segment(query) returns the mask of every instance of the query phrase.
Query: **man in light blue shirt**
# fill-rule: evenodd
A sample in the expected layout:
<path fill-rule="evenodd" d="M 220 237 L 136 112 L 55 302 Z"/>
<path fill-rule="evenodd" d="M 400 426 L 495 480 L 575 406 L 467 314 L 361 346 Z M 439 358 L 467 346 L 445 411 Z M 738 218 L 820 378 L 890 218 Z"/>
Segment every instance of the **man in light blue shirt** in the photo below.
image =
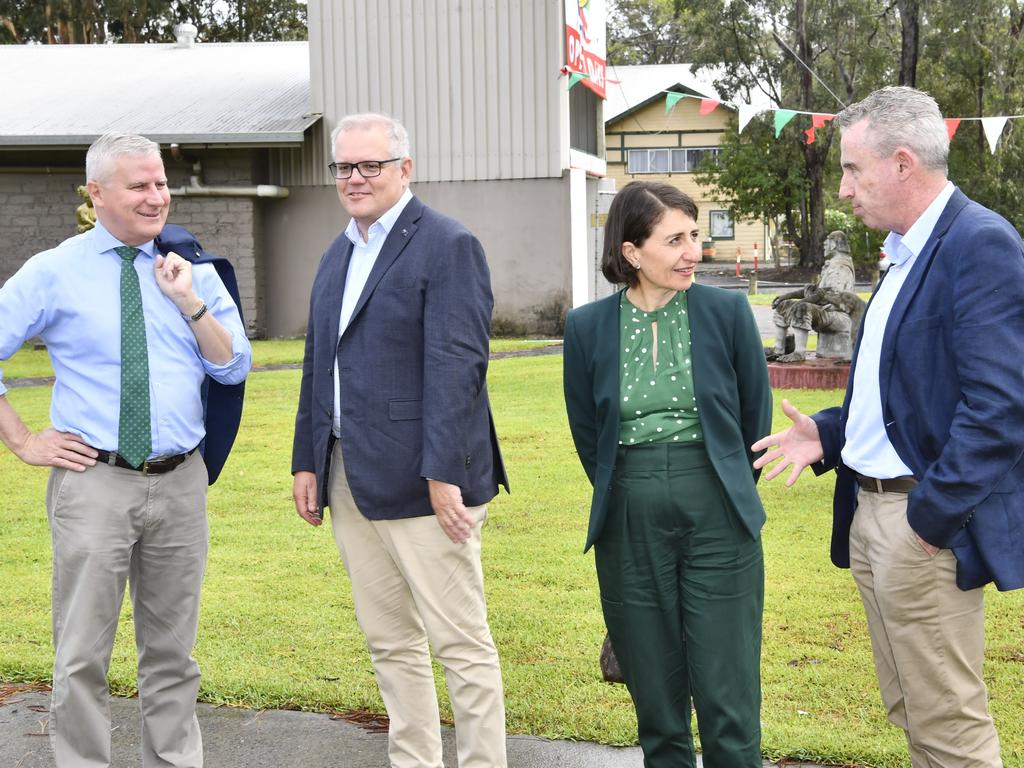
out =
<path fill-rule="evenodd" d="M 227 385 L 243 381 L 251 366 L 251 350 L 237 309 L 212 265 L 194 265 L 174 253 L 162 257 L 153 242 L 165 224 L 171 200 L 158 145 L 140 136 L 107 133 L 90 146 L 86 160 L 88 187 L 98 218 L 96 227 L 33 257 L 0 288 L 0 361 L 12 356 L 27 339 L 39 335 L 47 345 L 56 378 L 51 401 L 51 426 L 36 434 L 29 430 L 9 403 L 0 378 L 0 440 L 27 464 L 51 467 L 46 503 L 53 540 L 53 625 L 55 664 L 49 728 L 57 768 L 109 766 L 110 732 L 106 676 L 126 580 L 130 584 L 139 660 L 138 684 L 142 717 L 142 766 L 202 766 L 202 745 L 195 709 L 200 673 L 191 653 L 196 637 L 199 597 L 208 543 L 205 503 L 208 473 L 196 449 L 204 436 L 201 384 L 207 375 Z"/>

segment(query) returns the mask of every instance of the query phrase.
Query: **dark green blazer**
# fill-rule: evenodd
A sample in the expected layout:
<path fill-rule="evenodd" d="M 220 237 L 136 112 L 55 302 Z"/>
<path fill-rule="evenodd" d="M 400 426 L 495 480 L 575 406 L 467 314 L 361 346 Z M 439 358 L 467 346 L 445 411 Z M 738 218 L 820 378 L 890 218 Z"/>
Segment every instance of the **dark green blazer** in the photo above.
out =
<path fill-rule="evenodd" d="M 687 291 L 695 394 L 707 452 L 729 500 L 753 538 L 757 539 L 766 516 L 755 486 L 759 473 L 750 466 L 756 457 L 748 446 L 771 431 L 772 401 L 762 340 L 744 294 L 696 284 Z M 569 423 L 579 458 L 594 488 L 585 551 L 599 538 L 605 521 L 619 443 L 620 400 L 619 307 L 621 292 L 570 311 L 564 334 L 564 391 Z"/>

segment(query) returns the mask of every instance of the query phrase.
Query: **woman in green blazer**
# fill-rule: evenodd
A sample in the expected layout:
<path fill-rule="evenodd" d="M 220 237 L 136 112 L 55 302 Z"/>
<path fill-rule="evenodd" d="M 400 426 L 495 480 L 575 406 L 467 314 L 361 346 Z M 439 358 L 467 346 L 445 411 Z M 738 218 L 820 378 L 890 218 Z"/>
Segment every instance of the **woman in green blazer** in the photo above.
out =
<path fill-rule="evenodd" d="M 760 767 L 760 653 L 763 600 L 763 560 L 759 533 L 766 517 L 755 487 L 754 455 L 748 447 L 771 427 L 771 396 L 762 342 L 744 295 L 694 283 L 694 268 L 701 256 L 696 204 L 686 195 L 666 183 L 632 182 L 616 195 L 606 221 L 602 270 L 611 283 L 625 284 L 625 290 L 569 312 L 565 330 L 564 389 L 570 428 L 582 465 L 594 488 L 585 551 L 594 546 L 603 612 L 611 640 L 637 711 L 638 731 L 646 768 L 694 768 L 695 756 L 690 724 L 692 698 L 706 768 L 751 768 Z"/>

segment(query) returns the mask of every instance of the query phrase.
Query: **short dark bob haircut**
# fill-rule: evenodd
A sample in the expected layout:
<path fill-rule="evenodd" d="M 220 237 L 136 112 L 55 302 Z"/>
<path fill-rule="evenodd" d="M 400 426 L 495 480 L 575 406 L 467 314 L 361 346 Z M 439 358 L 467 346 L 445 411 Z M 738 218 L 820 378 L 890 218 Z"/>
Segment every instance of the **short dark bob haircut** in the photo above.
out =
<path fill-rule="evenodd" d="M 698 207 L 691 197 L 669 184 L 658 182 L 632 181 L 617 192 L 610 207 L 605 224 L 601 271 L 609 282 L 635 287 L 639 281 L 636 271 L 626 260 L 622 253 L 622 244 L 629 242 L 641 247 L 669 209 L 679 210 L 696 222 L 698 218 Z"/>

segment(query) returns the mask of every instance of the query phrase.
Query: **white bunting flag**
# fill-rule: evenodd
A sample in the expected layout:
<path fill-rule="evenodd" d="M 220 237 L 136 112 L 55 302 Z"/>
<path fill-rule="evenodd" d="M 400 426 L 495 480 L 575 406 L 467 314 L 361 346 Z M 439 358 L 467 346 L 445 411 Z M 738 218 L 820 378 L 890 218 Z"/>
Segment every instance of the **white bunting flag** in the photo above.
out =
<path fill-rule="evenodd" d="M 1008 118 L 1004 116 L 998 116 L 994 117 L 985 117 L 981 119 L 985 135 L 989 143 L 992 155 L 995 153 L 998 142 Z"/>
<path fill-rule="evenodd" d="M 737 105 L 738 115 L 738 132 L 741 133 L 752 118 L 761 112 L 761 109 L 752 105 L 741 103 Z"/>

